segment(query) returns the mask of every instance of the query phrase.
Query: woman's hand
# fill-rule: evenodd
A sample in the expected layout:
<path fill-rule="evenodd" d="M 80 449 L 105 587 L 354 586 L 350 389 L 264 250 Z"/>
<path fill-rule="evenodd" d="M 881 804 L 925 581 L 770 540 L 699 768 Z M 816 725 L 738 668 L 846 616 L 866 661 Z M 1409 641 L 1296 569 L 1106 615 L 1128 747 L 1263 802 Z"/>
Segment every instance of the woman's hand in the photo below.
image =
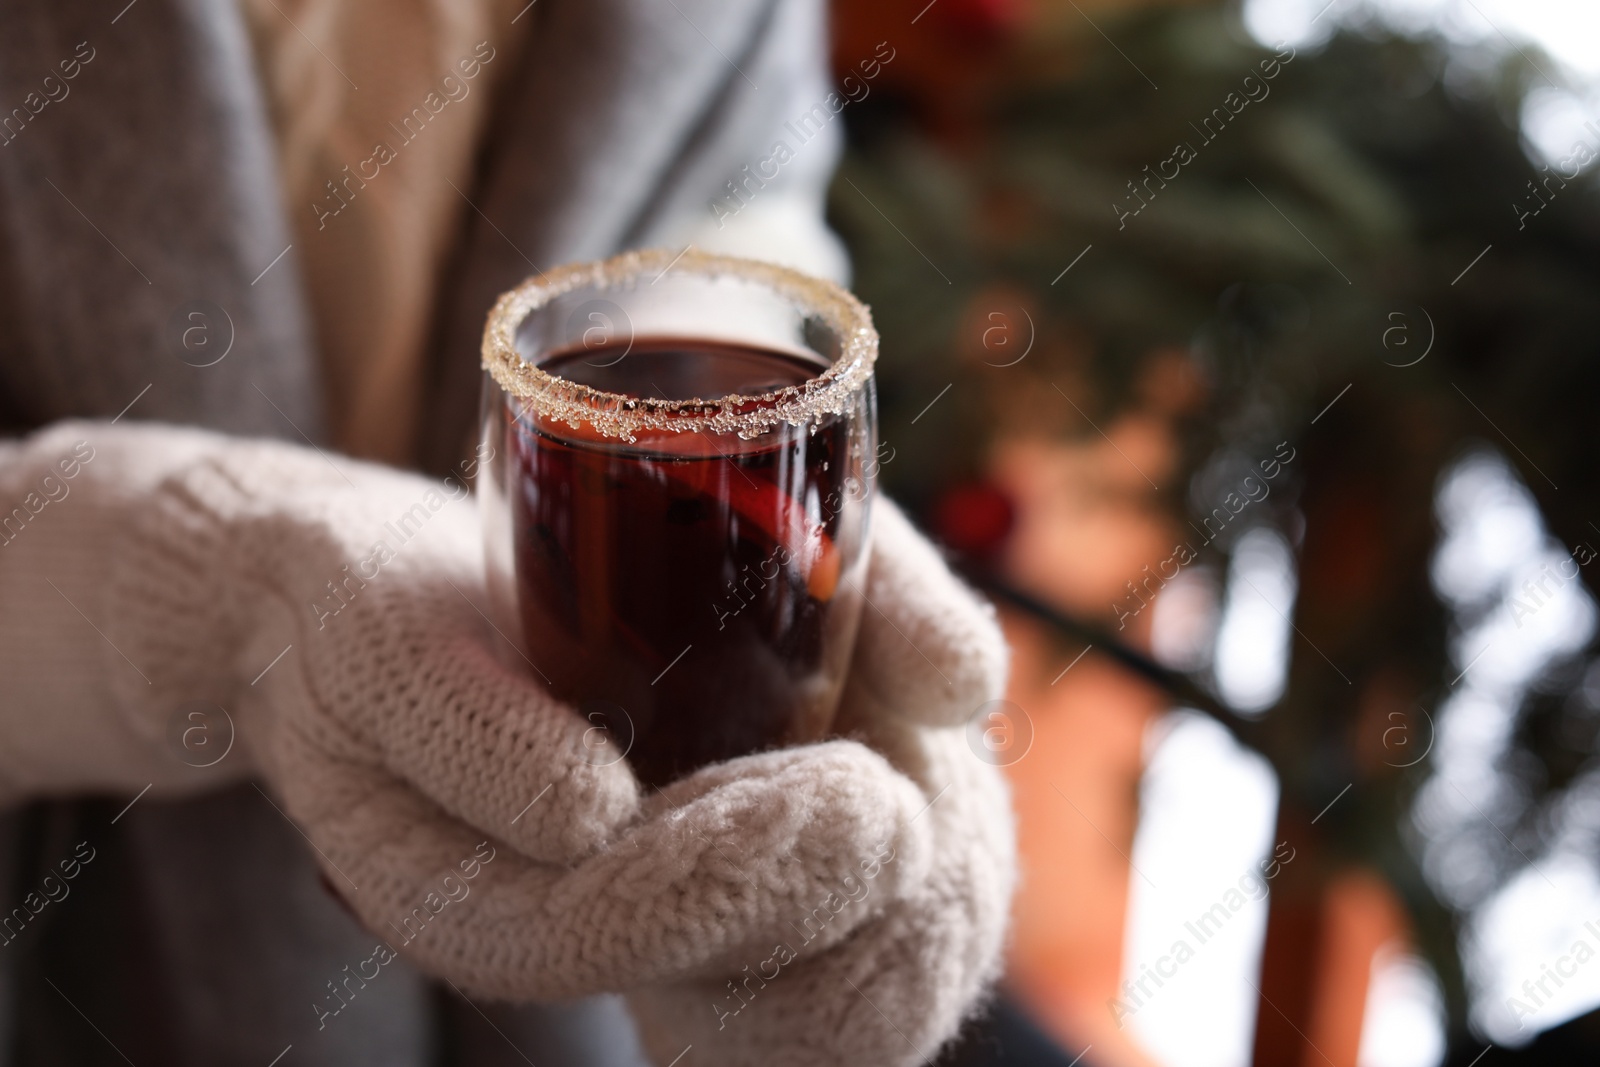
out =
<path fill-rule="evenodd" d="M 1003 689 L 1007 654 L 992 612 L 955 579 L 934 550 L 891 503 L 877 502 L 866 612 L 840 714 L 840 728 L 878 752 L 916 787 L 921 804 L 898 829 L 917 851 L 858 850 L 858 865 L 809 898 L 800 898 L 770 941 L 701 979 L 656 984 L 629 997 L 648 1048 L 658 1063 L 670 1063 L 691 1044 L 698 1062 L 775 1067 L 851 1064 L 915 1065 L 928 1062 L 975 1008 L 998 973 L 1015 875 L 1014 833 L 1008 789 L 998 770 L 970 749 L 965 724 Z M 854 931 L 837 945 L 818 934 L 848 923 Z"/>

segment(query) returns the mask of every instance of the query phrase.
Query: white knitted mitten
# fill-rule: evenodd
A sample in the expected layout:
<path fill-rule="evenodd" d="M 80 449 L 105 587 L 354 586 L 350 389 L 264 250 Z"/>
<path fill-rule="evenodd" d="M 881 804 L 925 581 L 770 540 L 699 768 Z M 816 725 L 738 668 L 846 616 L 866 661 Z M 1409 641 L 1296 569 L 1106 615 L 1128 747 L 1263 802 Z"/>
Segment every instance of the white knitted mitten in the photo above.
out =
<path fill-rule="evenodd" d="M 865 615 L 839 717 L 840 730 L 869 744 L 918 785 L 924 804 L 911 818 L 912 840 L 926 840 L 933 862 L 924 869 L 917 856 L 888 850 L 882 840 L 870 851 L 857 851 L 845 874 L 789 907 L 775 936 L 699 981 L 675 981 L 636 992 L 629 998 L 648 1049 L 664 1065 L 693 1045 L 694 1052 L 683 1061 L 738 1067 L 813 1067 L 842 1064 L 913 1065 L 928 1062 L 997 978 L 1015 875 L 1015 848 L 1008 788 L 997 769 L 975 755 L 962 728 L 982 704 L 1001 695 L 1007 654 L 991 610 L 974 598 L 897 508 L 881 500 L 875 506 L 872 556 Z M 846 922 L 857 928 L 843 943 L 830 948 L 827 935 Z"/>
<path fill-rule="evenodd" d="M 180 438 L 184 459 L 168 477 L 117 506 L 85 507 L 113 553 L 101 594 L 86 608 L 105 640 L 96 645 L 124 727 L 155 750 L 171 737 L 174 709 L 201 700 L 229 709 L 239 742 L 219 769 L 260 773 L 311 842 L 330 881 L 383 944 L 371 962 L 381 965 L 394 951 L 474 994 L 545 1000 L 630 989 L 650 1050 L 666 1064 L 691 1043 L 715 1064 L 919 1063 L 953 1032 L 997 970 L 1012 881 L 1012 831 L 1007 795 L 997 772 L 968 751 L 959 726 L 1003 684 L 1005 650 L 994 621 L 891 505 L 877 507 L 866 611 L 840 721 L 852 738 L 760 754 L 707 768 L 645 798 L 625 762 L 599 758 L 585 742 L 589 724 L 497 658 L 487 617 L 477 509 L 441 484 L 304 449 L 158 428 L 92 428 L 103 454 L 166 456 Z M 76 491 L 91 504 L 119 491 L 82 477 Z"/>

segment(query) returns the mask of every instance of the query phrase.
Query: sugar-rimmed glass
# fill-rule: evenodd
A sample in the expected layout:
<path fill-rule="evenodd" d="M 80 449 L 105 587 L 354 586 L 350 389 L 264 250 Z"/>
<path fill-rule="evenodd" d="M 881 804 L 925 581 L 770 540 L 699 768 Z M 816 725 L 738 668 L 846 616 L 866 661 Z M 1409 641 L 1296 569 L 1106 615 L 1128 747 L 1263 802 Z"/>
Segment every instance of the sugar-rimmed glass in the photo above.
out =
<path fill-rule="evenodd" d="M 878 342 L 866 308 L 838 286 L 779 266 L 692 252 L 645 251 L 552 270 L 501 296 L 485 326 L 480 484 L 492 615 L 522 661 L 594 725 L 592 759 L 629 758 L 643 780 L 660 785 L 711 761 L 827 735 L 859 625 L 876 445 L 873 366 Z"/>

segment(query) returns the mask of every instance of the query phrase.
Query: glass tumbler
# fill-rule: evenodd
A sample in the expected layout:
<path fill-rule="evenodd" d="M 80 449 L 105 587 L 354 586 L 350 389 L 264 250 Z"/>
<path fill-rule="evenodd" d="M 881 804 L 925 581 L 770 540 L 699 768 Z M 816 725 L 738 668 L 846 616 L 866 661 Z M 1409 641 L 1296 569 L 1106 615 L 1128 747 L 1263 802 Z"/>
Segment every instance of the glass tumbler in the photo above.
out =
<path fill-rule="evenodd" d="M 878 341 L 866 307 L 838 286 L 776 265 L 687 251 L 644 251 L 552 270 L 501 296 L 485 328 L 480 490 L 492 615 L 520 665 L 590 722 L 585 751 L 594 762 L 627 758 L 643 782 L 660 786 L 706 764 L 773 747 L 821 739 L 830 729 L 859 625 L 876 452 L 874 365 Z"/>

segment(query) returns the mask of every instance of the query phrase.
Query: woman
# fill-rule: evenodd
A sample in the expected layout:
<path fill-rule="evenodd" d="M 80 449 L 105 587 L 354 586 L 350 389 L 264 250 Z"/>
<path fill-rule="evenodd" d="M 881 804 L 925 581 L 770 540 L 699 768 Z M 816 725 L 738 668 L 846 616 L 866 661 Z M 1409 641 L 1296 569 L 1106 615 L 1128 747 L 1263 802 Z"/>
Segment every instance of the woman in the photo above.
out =
<path fill-rule="evenodd" d="M 954 1032 L 997 971 L 1013 868 L 1008 801 L 997 775 L 967 748 L 959 725 L 1003 685 L 1005 650 L 993 621 L 892 506 L 877 509 L 867 613 L 840 717 L 850 739 L 733 760 L 649 797 L 623 764 L 584 760 L 583 720 L 495 662 L 484 620 L 476 511 L 466 498 L 481 321 L 495 294 L 540 268 L 647 244 L 746 253 L 838 276 L 844 261 L 819 214 L 840 131 L 824 123 L 769 182 L 743 182 L 735 213 L 728 183 L 769 154 L 786 121 L 827 100 L 820 9 L 813 3 L 430 0 L 141 0 L 93 10 L 20 0 L 0 41 L 0 311 L 0 677 L 0 874 L 0 1026 L 6 1063 L 640 1063 L 923 1063 Z M 452 499 L 333 620 L 309 610 L 384 521 L 442 487 Z"/>

